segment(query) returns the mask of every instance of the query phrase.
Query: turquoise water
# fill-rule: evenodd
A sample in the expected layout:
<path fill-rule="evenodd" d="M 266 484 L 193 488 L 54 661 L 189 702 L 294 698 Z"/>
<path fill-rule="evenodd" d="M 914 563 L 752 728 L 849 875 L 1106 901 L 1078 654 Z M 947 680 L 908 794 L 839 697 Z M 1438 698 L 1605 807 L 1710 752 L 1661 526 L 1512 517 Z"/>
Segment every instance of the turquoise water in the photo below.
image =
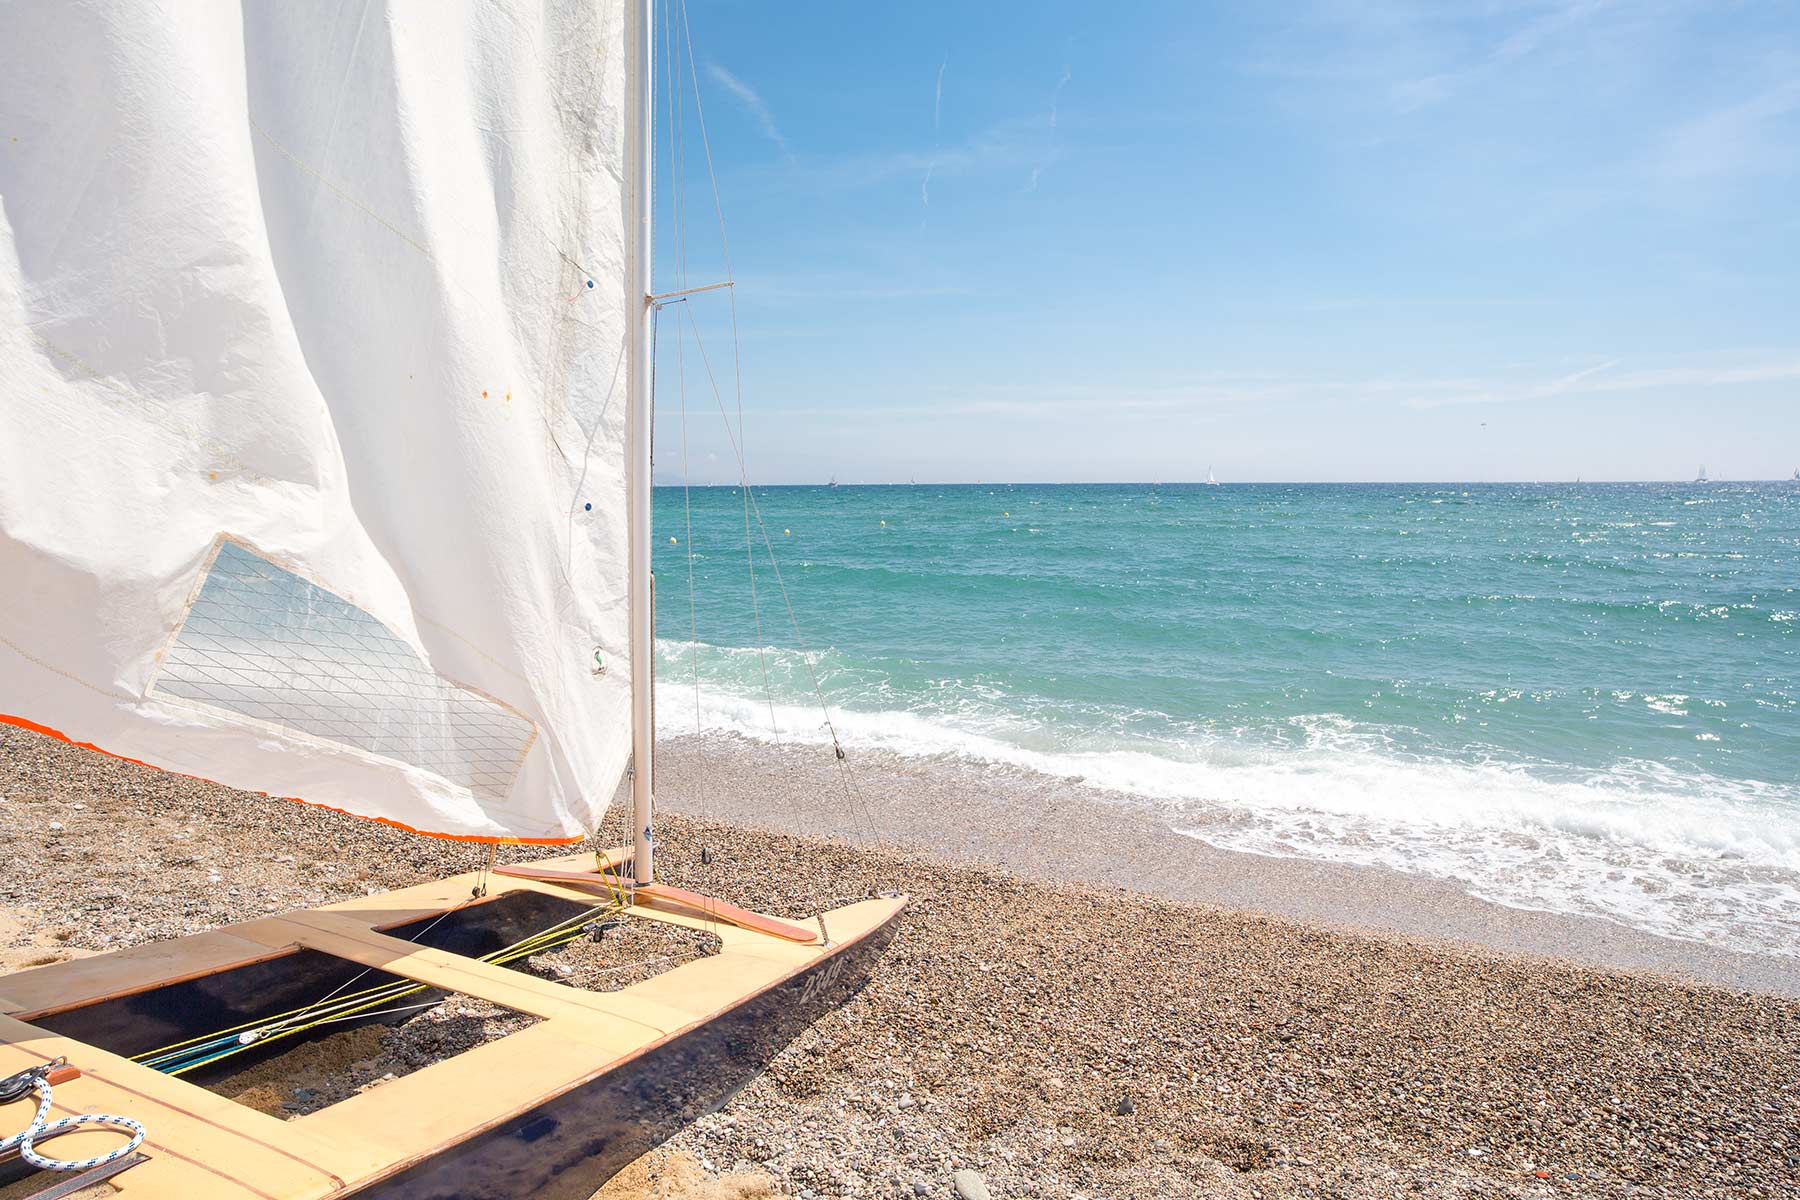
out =
<path fill-rule="evenodd" d="M 726 728 L 754 737 L 822 738 L 812 674 L 849 744 L 919 755 L 960 755 L 1084 780 L 1155 805 L 1175 827 L 1226 847 L 1372 863 L 1448 878 L 1503 903 L 1598 915 L 1662 933 L 1800 956 L 1800 485 L 1132 485 L 756 488 L 756 610 L 751 604 L 741 491 L 658 489 L 659 719 L 666 731 Z M 813 666 L 801 655 L 757 522 L 769 533 Z"/>

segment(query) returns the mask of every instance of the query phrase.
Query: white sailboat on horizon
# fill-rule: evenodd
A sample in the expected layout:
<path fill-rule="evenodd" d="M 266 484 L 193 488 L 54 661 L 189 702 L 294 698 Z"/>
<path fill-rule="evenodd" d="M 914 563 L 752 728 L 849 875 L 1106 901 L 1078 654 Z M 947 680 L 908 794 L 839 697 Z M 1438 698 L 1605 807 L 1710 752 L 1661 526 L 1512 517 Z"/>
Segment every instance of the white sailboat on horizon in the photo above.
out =
<path fill-rule="evenodd" d="M 1703 463 L 1699 468 L 1698 473 L 1693 482 L 1701 484 L 1709 482 L 1706 466 Z"/>
<path fill-rule="evenodd" d="M 1213 467 L 1209 464 L 1208 475 L 1206 482 L 1207 486 L 1220 486 L 1219 482 L 1214 475 Z"/>

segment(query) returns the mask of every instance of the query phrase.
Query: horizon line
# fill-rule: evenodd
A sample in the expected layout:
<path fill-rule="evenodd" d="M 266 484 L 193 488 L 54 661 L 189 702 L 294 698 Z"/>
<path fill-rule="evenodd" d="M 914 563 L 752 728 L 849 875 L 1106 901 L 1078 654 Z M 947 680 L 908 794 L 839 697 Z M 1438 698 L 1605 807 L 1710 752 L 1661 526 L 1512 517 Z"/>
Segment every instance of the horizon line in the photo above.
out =
<path fill-rule="evenodd" d="M 1509 479 L 1487 480 L 1425 479 L 1247 479 L 1224 481 L 1192 480 L 1105 480 L 1077 481 L 1031 480 L 983 480 L 863 481 L 753 482 L 747 486 L 758 488 L 899 487 L 1122 487 L 1345 486 L 1552 486 L 1629 485 L 1677 485 L 1703 487 L 1718 484 L 1800 484 L 1800 480 L 1792 477 L 1744 478 L 1715 476 L 1704 480 L 1680 478 L 1563 479 Z M 657 488 L 738 488 L 746 485 L 737 481 L 721 482 L 660 481 L 652 484 Z"/>

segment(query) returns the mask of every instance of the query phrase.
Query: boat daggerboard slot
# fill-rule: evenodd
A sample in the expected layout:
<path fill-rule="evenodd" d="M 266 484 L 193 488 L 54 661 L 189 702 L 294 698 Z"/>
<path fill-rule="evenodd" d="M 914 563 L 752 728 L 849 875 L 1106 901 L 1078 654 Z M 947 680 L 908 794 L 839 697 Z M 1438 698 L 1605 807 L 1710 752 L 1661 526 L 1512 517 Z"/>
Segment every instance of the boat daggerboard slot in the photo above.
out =
<path fill-rule="evenodd" d="M 301 949 L 282 956 L 36 1018 L 32 1024 L 132 1060 L 273 1116 L 292 1119 L 536 1024 L 540 1018 L 487 999 L 438 987 L 319 950 Z"/>

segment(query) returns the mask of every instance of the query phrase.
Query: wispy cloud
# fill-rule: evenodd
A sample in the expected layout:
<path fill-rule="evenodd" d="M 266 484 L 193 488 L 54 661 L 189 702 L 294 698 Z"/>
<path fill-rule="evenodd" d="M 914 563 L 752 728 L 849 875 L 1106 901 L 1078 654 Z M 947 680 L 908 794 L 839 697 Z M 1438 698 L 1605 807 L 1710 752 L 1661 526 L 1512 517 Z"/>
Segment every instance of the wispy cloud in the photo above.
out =
<path fill-rule="evenodd" d="M 1413 395 L 1409 403 L 1416 408 L 1528 402 L 1566 396 L 1636 392 L 1680 387 L 1697 391 L 1800 380 L 1800 353 L 1711 362 L 1703 365 L 1661 365 L 1619 371 L 1621 360 L 1609 360 L 1546 379 L 1495 381 L 1437 381 L 1438 393 Z M 1425 384 L 1418 389 L 1423 391 L 1435 385 Z"/>
<path fill-rule="evenodd" d="M 1781 131 L 1773 128 L 1800 113 L 1800 80 L 1789 79 L 1772 85 L 1741 101 L 1715 109 L 1680 125 L 1670 138 L 1662 165 L 1667 175 L 1690 179 L 1728 175 L 1791 164 L 1796 160 L 1794 130 Z"/>
<path fill-rule="evenodd" d="M 921 205 L 920 229 L 923 230 L 925 223 L 925 211 L 930 205 L 930 184 L 936 169 L 939 150 L 938 131 L 940 127 L 944 78 L 947 69 L 948 57 L 947 52 L 939 65 L 935 82 L 933 106 L 933 144 L 931 160 L 927 163 L 920 187 Z"/>
<path fill-rule="evenodd" d="M 798 300 L 810 305 L 825 301 L 860 300 L 901 300 L 939 298 L 974 294 L 975 289 L 963 283 L 929 279 L 915 281 L 901 278 L 871 284 L 869 275 L 821 272 L 810 274 L 739 278 L 740 289 L 745 296 L 758 300 Z"/>
<path fill-rule="evenodd" d="M 1609 371 L 1617 365 L 1617 360 L 1609 360 L 1549 379 L 1532 382 L 1523 385 L 1501 386 L 1464 383 L 1441 395 L 1414 396 L 1411 402 L 1413 407 L 1422 408 L 1529 401 L 1546 399 L 1584 389 L 1581 384 Z"/>
<path fill-rule="evenodd" d="M 947 177 L 1025 169 L 1044 158 L 1046 131 L 1042 116 L 997 122 L 959 141 L 936 147 L 902 148 L 855 153 L 828 160 L 802 160 L 798 168 L 804 182 L 816 188 L 851 190 L 893 183 L 898 179 L 922 180 L 929 170 L 935 183 Z"/>
<path fill-rule="evenodd" d="M 1025 192 L 1035 192 L 1044 172 L 1056 156 L 1057 150 L 1055 133 L 1058 123 L 1060 95 L 1063 89 L 1072 79 L 1072 70 L 1069 64 L 1064 63 L 1061 74 L 1052 89 L 1049 106 L 1045 121 L 1045 127 L 1049 132 L 1044 143 L 1043 152 L 1033 165 L 1025 188 Z"/>
<path fill-rule="evenodd" d="M 1393 98 L 1404 112 L 1442 102 L 1482 78 L 1544 50 L 1611 5 L 1611 0 L 1565 0 L 1527 17 L 1494 41 L 1477 45 L 1466 57 L 1437 71 L 1395 84 Z"/>
<path fill-rule="evenodd" d="M 777 125 L 767 104 L 756 90 L 716 62 L 708 62 L 708 71 L 711 77 L 730 94 L 740 107 L 752 117 L 765 137 L 781 149 L 784 155 L 791 156 L 788 144 Z"/>
<path fill-rule="evenodd" d="M 1357 405 L 1424 410 L 1470 405 L 1496 405 L 1674 389 L 1705 395 L 1727 388 L 1800 380 L 1800 351 L 1715 357 L 1707 363 L 1654 364 L 1628 369 L 1622 360 L 1610 359 L 1569 370 L 1533 372 L 1502 368 L 1485 377 L 1380 376 L 1357 378 L 1334 374 L 1263 372 L 1209 372 L 1168 384 L 1052 382 L 1039 381 L 932 388 L 932 397 L 901 404 L 853 410 L 861 415 L 918 416 L 954 412 L 957 416 L 988 415 L 1088 418 L 1120 411 L 1179 414 L 1193 419 L 1267 410 L 1272 407 Z M 833 415 L 829 408 L 806 408 L 781 411 L 820 417 Z"/>
<path fill-rule="evenodd" d="M 1337 112 L 1362 115 L 1358 101 L 1372 102 L 1377 110 L 1407 116 L 1438 106 L 1544 61 L 1552 71 L 1574 67 L 1557 59 L 1574 57 L 1589 70 L 1596 58 L 1617 58 L 1622 45 L 1655 21 L 1648 5 L 1620 5 L 1614 0 L 1531 0 L 1459 7 L 1377 2 L 1343 3 L 1323 0 L 1310 6 L 1294 5 L 1294 17 L 1282 25 L 1289 49 L 1258 59 L 1251 68 L 1257 73 L 1327 88 Z"/>
<path fill-rule="evenodd" d="M 1049 126 L 1055 129 L 1058 119 L 1058 107 L 1061 91 L 1072 80 L 1072 70 L 1068 64 L 1064 64 L 1061 75 L 1052 89 L 1048 120 Z"/>

